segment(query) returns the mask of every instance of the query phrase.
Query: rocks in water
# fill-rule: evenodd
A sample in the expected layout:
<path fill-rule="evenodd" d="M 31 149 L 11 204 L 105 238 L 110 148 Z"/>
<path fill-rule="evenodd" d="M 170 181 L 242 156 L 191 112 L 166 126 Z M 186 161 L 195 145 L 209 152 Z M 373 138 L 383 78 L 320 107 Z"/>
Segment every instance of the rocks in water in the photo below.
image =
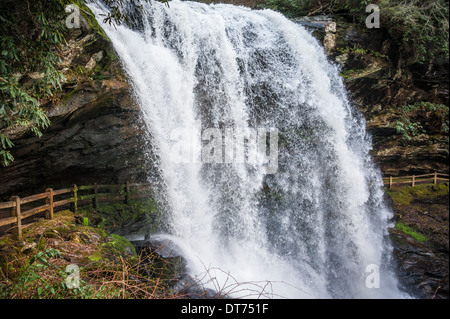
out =
<path fill-rule="evenodd" d="M 151 257 L 149 259 L 153 265 L 153 268 L 165 267 L 164 275 L 170 280 L 173 290 L 180 296 L 192 299 L 215 299 L 220 298 L 219 293 L 209 288 L 205 288 L 201 282 L 197 280 L 187 273 L 187 260 L 183 257 L 181 248 L 169 239 L 146 234 L 143 240 L 139 240 L 131 241 L 135 247 L 138 254 Z M 151 275 L 147 270 L 146 275 Z"/>
<path fill-rule="evenodd" d="M 188 298 L 193 299 L 215 299 L 222 298 L 217 292 L 211 289 L 203 287 L 202 283 L 187 274 L 180 278 L 177 282 L 174 287 L 174 291 Z"/>
<path fill-rule="evenodd" d="M 160 256 L 164 258 L 169 258 L 182 257 L 182 253 L 181 249 L 174 244 L 170 239 L 156 237 L 148 234 L 144 238 L 144 240 L 138 240 L 132 241 L 133 244 L 139 251 L 146 250 L 152 253 L 155 253 Z"/>
<path fill-rule="evenodd" d="M 171 241 L 167 239 L 161 239 L 152 237 L 142 240 L 135 240 L 131 242 L 136 249 L 137 254 L 140 254 L 144 256 L 150 256 L 151 262 L 158 265 L 162 270 L 164 268 L 165 275 L 171 278 L 177 279 L 183 277 L 186 272 L 186 266 L 187 264 L 185 259 L 182 255 L 181 249 L 178 247 Z"/>

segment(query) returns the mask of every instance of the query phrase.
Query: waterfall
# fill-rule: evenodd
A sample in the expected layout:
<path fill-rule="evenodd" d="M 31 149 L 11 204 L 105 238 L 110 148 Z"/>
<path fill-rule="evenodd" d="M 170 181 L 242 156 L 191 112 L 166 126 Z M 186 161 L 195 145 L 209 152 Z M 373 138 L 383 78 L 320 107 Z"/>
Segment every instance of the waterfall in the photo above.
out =
<path fill-rule="evenodd" d="M 338 298 L 402 298 L 391 265 L 391 248 L 387 232 L 392 214 L 384 202 L 382 179 L 370 156 L 371 140 L 365 129 L 365 119 L 349 103 L 338 68 L 329 62 L 323 49 L 314 37 L 301 26 L 270 10 L 256 10 L 225 4 L 213 5 L 184 1 L 171 1 L 169 7 L 158 2 L 145 3 L 138 9 L 131 6 L 126 10 L 132 21 L 126 25 L 113 26 L 103 22 L 100 14 L 106 9 L 99 3 L 90 5 L 100 24 L 114 45 L 129 76 L 149 132 L 162 182 L 158 196 L 166 211 L 164 227 L 158 235 L 171 240 L 183 251 L 191 275 L 203 279 L 205 286 L 228 293 L 233 297 Z"/>

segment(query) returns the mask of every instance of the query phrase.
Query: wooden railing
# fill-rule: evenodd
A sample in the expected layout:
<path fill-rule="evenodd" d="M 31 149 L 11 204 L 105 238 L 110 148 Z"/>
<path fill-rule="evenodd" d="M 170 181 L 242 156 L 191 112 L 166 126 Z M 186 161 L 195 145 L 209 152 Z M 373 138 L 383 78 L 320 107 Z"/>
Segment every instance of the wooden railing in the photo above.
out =
<path fill-rule="evenodd" d="M 94 208 L 97 208 L 99 201 L 123 201 L 127 204 L 132 199 L 141 198 L 144 194 L 143 189 L 150 190 L 149 184 L 131 184 L 127 182 L 126 184 L 110 185 L 93 185 L 77 187 L 77 184 L 69 188 L 54 190 L 49 188 L 43 193 L 37 194 L 22 198 L 13 195 L 8 202 L 0 202 L 0 210 L 5 209 L 9 209 L 10 213 L 10 217 L 4 218 L 0 218 L 0 227 L 8 225 L 12 225 L 12 229 L 13 239 L 22 240 L 22 220 L 45 211 L 45 219 L 53 219 L 54 208 L 70 204 L 70 210 L 76 214 L 79 203 L 86 204 L 86 200 L 90 202 Z M 45 204 L 29 208 L 24 211 L 24 205 L 35 202 L 45 200 Z M 60 199 L 60 196 L 70 194 L 69 198 Z M 82 194 L 87 192 L 89 194 Z"/>
<path fill-rule="evenodd" d="M 54 208 L 70 204 L 70 210 L 76 214 L 79 204 L 90 200 L 94 210 L 98 207 L 99 201 L 123 201 L 127 203 L 132 199 L 141 198 L 143 194 L 141 190 L 151 188 L 146 184 L 131 184 L 127 182 L 126 184 L 110 185 L 99 185 L 95 184 L 87 186 L 80 186 L 74 185 L 69 188 L 54 190 L 50 187 L 43 193 L 37 194 L 22 198 L 13 195 L 8 202 L 0 202 L 0 210 L 5 209 L 9 209 L 10 213 L 10 217 L 0 218 L 0 227 L 8 225 L 12 225 L 12 231 L 14 239 L 22 240 L 22 220 L 45 211 L 45 219 L 53 219 Z M 395 177 L 390 176 L 383 179 L 385 186 L 404 185 L 408 184 L 413 187 L 417 184 L 422 183 L 430 183 L 449 182 L 449 175 L 436 172 L 429 174 Z M 23 210 L 24 205 L 35 202 L 45 200 L 45 204 Z M 69 198 L 60 199 L 60 195 L 70 194 Z M 130 190 L 134 187 L 134 191 Z M 87 192 L 89 194 L 82 194 Z"/>
<path fill-rule="evenodd" d="M 436 172 L 435 173 L 418 175 L 407 176 L 393 177 L 391 176 L 383 178 L 384 184 L 390 188 L 396 185 L 400 185 L 416 187 L 416 184 L 431 183 L 436 184 L 440 182 L 449 182 L 449 175 Z"/>

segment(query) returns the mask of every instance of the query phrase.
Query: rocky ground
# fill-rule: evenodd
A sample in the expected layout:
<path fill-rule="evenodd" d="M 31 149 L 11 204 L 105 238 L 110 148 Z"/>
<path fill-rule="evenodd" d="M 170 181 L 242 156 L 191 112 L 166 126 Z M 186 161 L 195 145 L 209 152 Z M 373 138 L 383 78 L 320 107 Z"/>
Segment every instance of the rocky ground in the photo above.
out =
<path fill-rule="evenodd" d="M 170 240 L 152 238 L 142 235 L 139 240 L 130 241 L 118 234 L 134 232 L 143 234 L 151 230 L 148 226 L 155 223 L 158 214 L 153 203 L 145 200 L 134 200 L 125 206 L 119 203 L 101 205 L 97 211 L 90 206 L 83 207 L 75 214 L 68 210 L 57 212 L 52 220 L 39 218 L 23 227 L 23 241 L 12 240 L 11 234 L 0 235 L 0 299 L 174 299 L 182 299 L 225 298 L 228 293 L 224 290 L 214 291 L 204 288 L 201 282 L 187 274 L 185 259 L 180 255 L 179 250 Z M 75 283 L 70 269 L 76 269 L 77 286 L 70 286 Z"/>
<path fill-rule="evenodd" d="M 109 234 L 102 228 L 90 226 L 87 218 L 68 211 L 57 212 L 53 220 L 42 220 L 25 226 L 23 231 L 24 239 L 20 242 L 12 240 L 10 235 L 0 236 L 0 299 L 73 299 L 91 299 L 128 298 L 141 299 L 188 298 L 192 293 L 192 288 L 196 283 L 187 286 L 177 273 L 184 270 L 179 264 L 179 258 L 168 256 L 161 257 L 158 251 L 159 247 L 143 252 L 141 248 L 136 253 L 136 248 L 126 239 L 116 234 Z M 74 268 L 79 279 L 78 286 L 74 286 L 73 275 L 69 270 Z"/>
<path fill-rule="evenodd" d="M 449 194 L 448 183 L 436 185 L 420 185 L 413 188 L 409 187 L 394 188 L 387 191 L 388 197 L 392 202 L 396 226 L 389 230 L 394 250 L 394 256 L 398 265 L 398 272 L 400 281 L 415 297 L 427 299 L 449 299 Z"/>

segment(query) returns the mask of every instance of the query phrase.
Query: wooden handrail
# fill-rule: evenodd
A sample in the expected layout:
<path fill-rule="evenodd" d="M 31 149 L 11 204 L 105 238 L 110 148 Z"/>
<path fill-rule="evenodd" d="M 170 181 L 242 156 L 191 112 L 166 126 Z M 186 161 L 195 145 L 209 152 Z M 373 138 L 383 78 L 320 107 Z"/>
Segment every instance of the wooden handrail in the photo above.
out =
<path fill-rule="evenodd" d="M 0 209 L 5 209 L 15 207 L 15 205 L 16 203 L 12 201 L 10 201 L 6 202 L 0 203 Z"/>
<path fill-rule="evenodd" d="M 413 188 L 418 183 L 430 182 L 436 185 L 440 181 L 449 181 L 448 174 L 439 173 L 435 171 L 434 173 L 418 175 L 406 176 L 400 176 L 394 177 L 390 176 L 388 177 L 384 177 L 383 180 L 384 185 L 390 188 L 395 184 L 410 184 Z M 443 178 L 438 176 L 445 176 L 448 178 Z"/>
<path fill-rule="evenodd" d="M 420 177 L 429 177 L 434 176 L 434 173 L 432 173 L 430 174 L 415 175 L 407 176 L 402 176 L 392 177 L 392 179 L 405 179 L 413 177 L 411 176 Z M 384 179 L 388 178 L 389 177 L 384 177 Z"/>
<path fill-rule="evenodd" d="M 58 207 L 64 205 L 69 204 L 73 202 L 73 198 L 69 198 L 67 199 L 58 201 L 53 203 L 53 207 Z"/>
<path fill-rule="evenodd" d="M 65 188 L 67 189 L 55 190 L 54 192 L 54 196 L 60 195 L 63 194 L 69 193 L 73 190 L 70 188 Z"/>
<path fill-rule="evenodd" d="M 22 212 L 22 218 L 30 217 L 31 216 L 44 211 L 48 210 L 50 207 L 51 206 L 47 205 L 48 204 L 44 205 Z"/>
<path fill-rule="evenodd" d="M 46 193 L 40 193 L 42 194 L 38 194 L 30 196 L 23 198 L 21 198 L 21 204 L 25 204 L 31 202 L 46 198 L 48 197 L 48 194 Z"/>
<path fill-rule="evenodd" d="M 0 220 L 0 227 L 3 226 L 12 224 L 16 222 L 17 218 L 15 217 L 9 217 L 1 219 Z"/>
<path fill-rule="evenodd" d="M 45 193 L 36 194 L 22 198 L 15 196 L 11 197 L 10 201 L 0 203 L 0 209 L 10 209 L 10 217 L 0 218 L 0 227 L 13 224 L 13 239 L 22 240 L 22 231 L 21 220 L 45 211 L 46 213 L 45 219 L 53 219 L 53 208 L 69 204 L 72 212 L 76 213 L 78 205 L 78 201 L 92 200 L 92 204 L 94 208 L 98 208 L 98 201 L 124 201 L 127 205 L 130 199 L 140 198 L 135 193 L 131 191 L 130 186 L 140 191 L 143 187 L 150 188 L 150 184 L 131 184 L 127 182 L 126 184 L 108 185 L 96 185 L 98 184 L 77 187 L 75 184 L 70 188 L 55 190 L 48 188 Z M 46 200 L 45 204 L 37 207 L 22 211 L 22 205 L 28 204 L 42 199 Z M 62 200 L 54 201 L 55 196 L 63 195 L 64 194 L 71 194 L 71 197 Z M 92 191 L 93 193 L 85 195 L 80 195 L 79 192 Z M 97 190 L 103 189 L 102 194 Z"/>

